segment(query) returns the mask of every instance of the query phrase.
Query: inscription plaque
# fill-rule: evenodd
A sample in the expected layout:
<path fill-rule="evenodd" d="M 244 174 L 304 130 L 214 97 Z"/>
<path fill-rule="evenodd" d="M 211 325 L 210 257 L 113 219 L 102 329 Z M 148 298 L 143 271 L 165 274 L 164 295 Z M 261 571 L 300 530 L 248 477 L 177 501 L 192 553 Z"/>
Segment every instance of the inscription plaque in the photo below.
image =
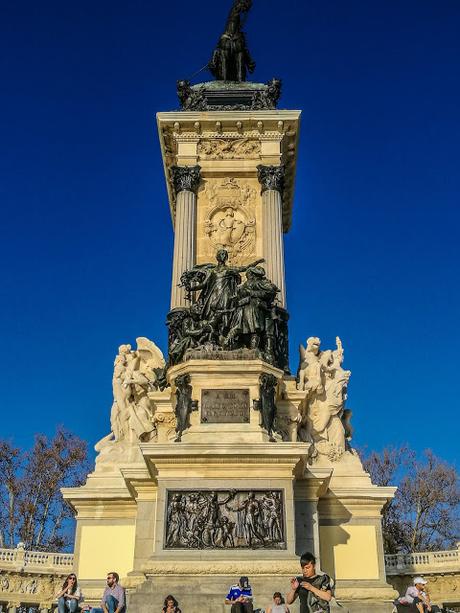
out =
<path fill-rule="evenodd" d="M 206 423 L 245 423 L 249 422 L 249 414 L 250 410 L 249 393 L 249 389 L 203 389 L 201 399 L 201 422 Z"/>

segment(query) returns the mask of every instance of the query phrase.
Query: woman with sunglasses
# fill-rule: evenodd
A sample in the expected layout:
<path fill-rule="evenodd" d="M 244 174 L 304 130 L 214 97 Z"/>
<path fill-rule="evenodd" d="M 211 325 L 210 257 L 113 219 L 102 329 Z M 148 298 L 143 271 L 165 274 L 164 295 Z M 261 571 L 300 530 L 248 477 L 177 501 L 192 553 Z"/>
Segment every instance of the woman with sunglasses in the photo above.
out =
<path fill-rule="evenodd" d="M 72 573 L 68 575 L 64 582 L 60 591 L 56 594 L 55 598 L 57 598 L 58 606 L 58 613 L 66 613 L 69 611 L 73 613 L 80 611 L 79 604 L 83 599 L 83 596 L 80 588 L 78 584 L 76 575 Z"/>

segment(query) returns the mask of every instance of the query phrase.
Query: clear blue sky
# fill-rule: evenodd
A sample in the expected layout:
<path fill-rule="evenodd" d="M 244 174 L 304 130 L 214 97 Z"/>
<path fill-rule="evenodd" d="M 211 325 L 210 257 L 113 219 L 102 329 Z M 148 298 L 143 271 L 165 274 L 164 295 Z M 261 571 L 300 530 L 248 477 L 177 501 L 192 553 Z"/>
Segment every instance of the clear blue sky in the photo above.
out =
<path fill-rule="evenodd" d="M 283 0 L 256 0 L 246 28 L 252 53 L 257 62 L 256 81 L 281 76 L 284 84 L 280 108 L 303 109 L 293 226 L 285 241 L 292 368 L 296 368 L 298 343 L 317 334 L 328 348 L 340 334 L 346 350 L 346 366 L 353 371 L 348 402 L 354 413 L 355 443 L 375 448 L 406 441 L 420 449 L 427 447 L 454 462 L 458 453 L 459 290 L 460 6 L 458 0 Z M 172 246 L 172 232 L 155 123 L 155 112 L 176 109 L 175 80 L 192 74 L 207 62 L 231 2 L 86 1 L 70 2 L 11 0 L 3 3 L 0 66 L 0 199 L 3 210 L 0 227 L 1 296 L 0 317 L 1 435 L 27 447 L 38 430 L 51 434 L 60 422 L 93 444 L 109 431 L 112 363 L 119 344 L 147 335 L 166 350 L 165 314 L 168 310 Z"/>

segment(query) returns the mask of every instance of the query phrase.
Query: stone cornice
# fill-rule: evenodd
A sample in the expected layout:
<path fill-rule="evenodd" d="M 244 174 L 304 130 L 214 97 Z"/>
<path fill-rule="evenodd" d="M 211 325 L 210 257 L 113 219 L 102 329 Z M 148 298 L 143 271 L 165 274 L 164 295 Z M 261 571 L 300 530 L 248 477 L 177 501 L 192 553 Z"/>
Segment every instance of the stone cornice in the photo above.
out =
<path fill-rule="evenodd" d="M 290 577 L 299 573 L 299 568 L 298 559 L 290 560 L 270 559 L 260 560 L 260 551 L 253 552 L 258 559 L 253 560 L 247 559 L 239 561 L 234 561 L 230 559 L 229 552 L 226 552 L 226 560 L 214 560 L 205 562 L 201 560 L 163 560 L 149 561 L 142 566 L 142 571 L 148 576 L 165 576 L 178 574 L 187 576 L 214 575 L 241 575 L 243 571 L 252 577 L 257 576 L 261 576 L 286 575 Z"/>
<path fill-rule="evenodd" d="M 225 361 L 213 360 L 201 360 L 195 359 L 172 366 L 168 372 L 168 378 L 171 382 L 179 375 L 192 372 L 194 376 L 203 376 L 207 377 L 210 373 L 220 373 L 224 376 L 234 377 L 236 372 L 241 369 L 242 362 L 239 360 L 229 360 Z M 274 375 L 278 379 L 282 379 L 283 373 L 281 370 L 264 361 L 259 359 L 244 361 L 244 373 L 266 373 Z M 231 370 L 232 366 L 235 370 Z"/>
<path fill-rule="evenodd" d="M 227 478 L 230 473 L 235 479 L 259 479 L 270 469 L 271 479 L 292 479 L 297 468 L 305 465 L 308 454 L 309 445 L 305 443 L 281 443 L 277 445 L 269 443 L 254 443 L 250 445 L 239 443 L 230 444 L 224 442 L 212 444 L 184 443 L 180 445 L 146 443 L 141 445 L 142 453 L 148 460 L 149 467 L 153 475 L 158 478 L 158 482 L 164 478 L 177 478 L 187 470 L 193 471 L 194 475 L 209 480 Z M 269 450 L 266 445 L 271 445 Z"/>
<path fill-rule="evenodd" d="M 191 459 L 195 457 L 197 461 L 204 462 L 213 461 L 220 457 L 225 462 L 247 462 L 251 459 L 269 463 L 276 463 L 298 459 L 307 456 L 310 447 L 310 443 L 292 443 L 284 442 L 277 445 L 271 443 L 269 455 L 267 451 L 267 443 L 254 443 L 249 446 L 245 443 L 233 443 L 217 442 L 204 444 L 198 443 L 184 443 L 180 445 L 151 443 L 141 443 L 140 447 L 144 456 L 168 459 L 172 462 L 182 462 L 184 458 Z"/>
<path fill-rule="evenodd" d="M 363 498 L 373 499 L 378 502 L 391 500 L 395 495 L 397 488 L 395 487 L 389 487 L 377 486 L 372 484 L 372 485 L 365 487 L 359 486 L 347 488 L 342 488 L 332 487 L 333 493 L 331 493 L 331 499 L 343 501 L 352 501 L 354 500 L 359 501 Z"/>

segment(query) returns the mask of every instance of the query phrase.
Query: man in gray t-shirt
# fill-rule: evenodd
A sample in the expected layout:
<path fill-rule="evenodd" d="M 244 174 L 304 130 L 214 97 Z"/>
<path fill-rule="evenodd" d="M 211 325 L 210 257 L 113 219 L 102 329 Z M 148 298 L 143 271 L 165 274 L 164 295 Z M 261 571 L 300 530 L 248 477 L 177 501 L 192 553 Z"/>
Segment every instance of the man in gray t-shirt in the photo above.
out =
<path fill-rule="evenodd" d="M 320 613 L 325 612 L 329 613 L 330 609 L 329 604 L 332 598 L 332 583 L 330 577 L 325 574 L 318 575 L 316 572 L 316 559 L 310 552 L 306 552 L 301 556 L 300 563 L 302 571 L 302 576 L 296 577 L 291 579 L 291 588 L 286 597 L 287 604 L 292 604 L 298 597 L 300 601 L 300 613 Z"/>

